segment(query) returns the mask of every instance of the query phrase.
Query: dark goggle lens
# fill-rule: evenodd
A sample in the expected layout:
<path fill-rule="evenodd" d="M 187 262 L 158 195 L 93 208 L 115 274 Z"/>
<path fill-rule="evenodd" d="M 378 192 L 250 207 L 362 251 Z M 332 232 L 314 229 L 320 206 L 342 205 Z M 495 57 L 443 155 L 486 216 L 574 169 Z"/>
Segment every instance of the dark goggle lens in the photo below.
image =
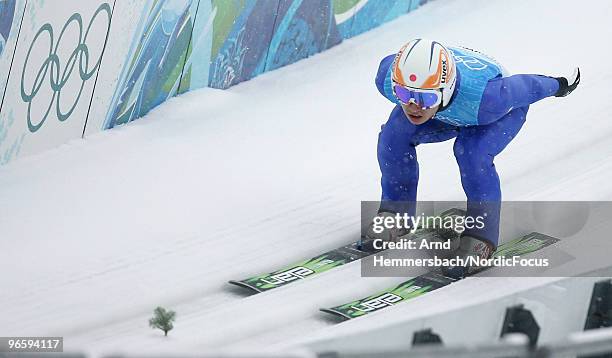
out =
<path fill-rule="evenodd" d="M 434 106 L 439 103 L 439 98 L 440 94 L 436 92 L 419 92 L 413 91 L 402 86 L 396 84 L 394 87 L 395 94 L 402 103 L 407 104 L 412 100 L 418 105 L 429 108 Z"/>

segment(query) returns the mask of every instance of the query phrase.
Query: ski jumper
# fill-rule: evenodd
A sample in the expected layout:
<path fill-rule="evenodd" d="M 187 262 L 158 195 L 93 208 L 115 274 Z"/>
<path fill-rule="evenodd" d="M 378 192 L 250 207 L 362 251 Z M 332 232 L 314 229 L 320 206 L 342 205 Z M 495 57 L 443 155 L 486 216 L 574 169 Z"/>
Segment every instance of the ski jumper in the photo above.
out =
<path fill-rule="evenodd" d="M 559 88 L 558 81 L 554 78 L 540 75 L 520 74 L 509 76 L 501 65 L 485 55 L 465 48 L 450 47 L 457 69 L 457 83 L 451 102 L 428 121 L 420 125 L 414 125 L 408 120 L 392 90 L 392 66 L 395 55 L 389 55 L 381 61 L 375 81 L 379 92 L 396 105 L 380 132 L 377 150 L 378 160 L 382 176 L 381 180 L 382 194 L 380 210 L 415 215 L 419 172 L 416 151 L 416 146 L 423 143 L 441 142 L 454 138 L 454 154 L 459 167 L 462 185 L 468 201 L 467 215 L 472 217 L 483 216 L 485 224 L 483 229 L 466 230 L 465 234 L 488 240 L 496 247 L 498 242 L 501 199 L 500 181 L 493 160 L 516 136 L 525 121 L 529 105 L 547 97 L 554 95 Z"/>

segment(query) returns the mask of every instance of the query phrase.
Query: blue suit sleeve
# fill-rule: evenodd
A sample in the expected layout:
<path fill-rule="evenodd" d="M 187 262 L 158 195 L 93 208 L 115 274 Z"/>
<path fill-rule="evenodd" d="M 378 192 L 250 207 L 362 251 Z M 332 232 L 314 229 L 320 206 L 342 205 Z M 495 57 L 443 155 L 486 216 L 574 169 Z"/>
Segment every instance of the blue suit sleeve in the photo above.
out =
<path fill-rule="evenodd" d="M 377 87 L 380 93 L 390 101 L 396 104 L 399 104 L 399 102 L 395 97 L 393 93 L 391 81 L 391 76 L 392 65 L 395 57 L 395 54 L 387 56 L 380 62 L 375 81 Z"/>
<path fill-rule="evenodd" d="M 554 78 L 540 75 L 524 74 L 518 74 L 508 77 L 501 77 L 495 78 L 489 81 L 485 89 L 480 106 L 478 117 L 478 123 L 482 125 L 488 124 L 497 121 L 514 108 L 524 107 L 555 94 L 559 87 L 558 81 Z"/>

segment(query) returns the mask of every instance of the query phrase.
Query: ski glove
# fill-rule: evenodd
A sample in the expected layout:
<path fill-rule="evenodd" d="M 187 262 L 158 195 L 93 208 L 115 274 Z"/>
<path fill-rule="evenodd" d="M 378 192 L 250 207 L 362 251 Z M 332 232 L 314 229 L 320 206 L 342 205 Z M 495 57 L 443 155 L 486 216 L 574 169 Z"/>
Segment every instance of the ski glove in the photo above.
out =
<path fill-rule="evenodd" d="M 557 97 L 564 97 L 571 93 L 578 85 L 580 82 L 580 71 L 577 66 L 571 76 L 567 77 L 555 77 L 559 83 L 559 87 L 558 91 L 554 95 Z"/>

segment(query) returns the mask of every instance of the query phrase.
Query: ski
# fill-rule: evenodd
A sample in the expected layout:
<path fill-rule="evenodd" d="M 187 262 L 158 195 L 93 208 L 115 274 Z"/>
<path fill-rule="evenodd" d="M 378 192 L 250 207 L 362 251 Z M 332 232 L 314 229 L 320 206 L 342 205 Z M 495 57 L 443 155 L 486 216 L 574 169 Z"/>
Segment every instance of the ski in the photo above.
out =
<path fill-rule="evenodd" d="M 427 273 L 413 278 L 391 288 L 373 295 L 341 305 L 330 308 L 322 308 L 319 310 L 347 319 L 354 319 L 383 309 L 425 294 L 450 284 L 458 280 L 443 275 L 439 269 Z M 534 252 L 553 244 L 560 240 L 537 232 L 533 232 L 522 237 L 500 245 L 492 257 L 503 256 L 519 256 Z M 472 274 L 484 271 L 489 268 L 485 268 Z"/>
<path fill-rule="evenodd" d="M 283 286 L 288 284 L 332 269 L 339 266 L 361 259 L 375 253 L 363 251 L 359 249 L 359 242 L 352 243 L 324 253 L 314 257 L 273 272 L 264 274 L 241 280 L 231 280 L 229 283 L 253 290 L 259 293 Z"/>
<path fill-rule="evenodd" d="M 242 280 L 230 280 L 228 283 L 249 289 L 258 293 L 277 288 L 332 269 L 377 253 L 381 251 L 365 251 L 360 249 L 360 241 L 356 241 L 349 244 L 329 251 L 306 260 L 291 265 L 276 271 L 252 277 Z M 419 229 L 415 231 L 413 240 L 427 240 L 433 231 L 428 229 Z M 440 214 L 441 217 L 452 216 L 464 216 L 466 211 L 456 208 L 452 208 Z"/>

